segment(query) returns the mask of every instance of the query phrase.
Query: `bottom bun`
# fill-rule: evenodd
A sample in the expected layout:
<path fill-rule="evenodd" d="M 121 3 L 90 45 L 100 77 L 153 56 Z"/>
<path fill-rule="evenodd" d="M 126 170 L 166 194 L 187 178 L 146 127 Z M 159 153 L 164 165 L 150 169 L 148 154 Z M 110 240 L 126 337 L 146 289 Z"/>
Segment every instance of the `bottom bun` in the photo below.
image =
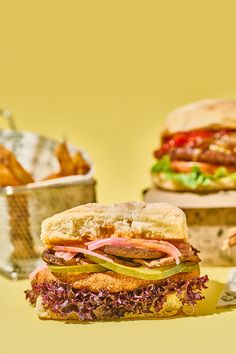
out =
<path fill-rule="evenodd" d="M 161 189 L 173 191 L 180 191 L 185 192 L 183 191 L 200 192 L 207 192 L 223 190 L 235 190 L 236 188 L 236 181 L 229 177 L 222 177 L 215 181 L 211 180 L 208 184 L 204 185 L 205 184 L 201 184 L 194 188 L 186 187 L 188 186 L 184 185 L 180 182 L 174 180 L 167 177 L 165 173 L 154 173 L 156 174 L 152 174 L 152 178 L 154 185 Z"/>
<path fill-rule="evenodd" d="M 196 305 L 186 305 L 188 304 L 183 305 L 179 298 L 178 298 L 176 294 L 171 294 L 167 296 L 162 308 L 160 311 L 155 311 L 153 308 L 151 312 L 145 313 L 145 312 L 136 314 L 138 313 L 127 312 L 121 317 L 117 318 L 117 316 L 106 316 L 106 314 L 101 312 L 99 317 L 96 318 L 96 321 L 126 320 L 145 319 L 168 317 L 174 316 L 178 314 L 192 315 L 194 313 Z M 42 304 L 42 300 L 39 296 L 36 303 L 36 313 L 39 318 L 43 320 L 73 321 L 86 322 L 90 322 L 93 320 L 84 320 L 78 317 L 77 313 L 73 313 L 73 312 L 63 315 L 59 313 L 54 312 L 49 309 L 45 309 L 45 308 Z"/>

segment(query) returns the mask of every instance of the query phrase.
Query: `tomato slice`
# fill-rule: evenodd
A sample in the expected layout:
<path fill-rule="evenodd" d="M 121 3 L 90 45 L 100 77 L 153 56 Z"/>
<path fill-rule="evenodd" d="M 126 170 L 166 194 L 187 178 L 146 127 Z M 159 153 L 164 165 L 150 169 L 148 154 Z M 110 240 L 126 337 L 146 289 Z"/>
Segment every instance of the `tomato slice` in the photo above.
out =
<path fill-rule="evenodd" d="M 188 161 L 184 161 L 175 160 L 171 161 L 171 167 L 173 171 L 178 172 L 182 172 L 184 173 L 191 172 L 192 168 L 192 167 L 196 166 L 200 168 L 201 172 L 210 174 L 214 174 L 215 172 L 219 167 L 219 165 L 207 163 L 198 162 Z M 236 166 L 228 166 L 226 167 L 229 172 L 233 172 L 236 171 Z"/>
<path fill-rule="evenodd" d="M 217 165 L 206 163 L 197 162 L 187 161 L 182 161 L 175 160 L 171 161 L 171 167 L 173 171 L 178 172 L 191 172 L 192 168 L 192 167 L 196 166 L 199 167 L 202 172 L 213 174 L 219 166 Z"/>

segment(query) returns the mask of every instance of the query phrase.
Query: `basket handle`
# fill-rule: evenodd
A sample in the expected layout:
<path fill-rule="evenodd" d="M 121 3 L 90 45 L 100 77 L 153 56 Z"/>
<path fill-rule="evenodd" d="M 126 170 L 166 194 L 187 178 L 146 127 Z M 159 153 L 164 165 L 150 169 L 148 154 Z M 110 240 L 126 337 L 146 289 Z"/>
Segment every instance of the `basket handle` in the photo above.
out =
<path fill-rule="evenodd" d="M 2 109 L 0 109 L 0 116 L 2 116 L 8 123 L 9 128 L 13 130 L 16 130 L 16 127 L 13 116 L 10 110 Z"/>

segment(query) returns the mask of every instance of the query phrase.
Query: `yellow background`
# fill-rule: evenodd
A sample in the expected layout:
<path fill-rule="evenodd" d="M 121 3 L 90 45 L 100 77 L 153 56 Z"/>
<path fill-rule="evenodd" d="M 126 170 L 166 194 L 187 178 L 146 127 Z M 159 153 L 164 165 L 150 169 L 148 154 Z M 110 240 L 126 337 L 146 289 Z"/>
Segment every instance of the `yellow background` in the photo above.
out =
<path fill-rule="evenodd" d="M 29 1 L 1 1 L 0 40 L 1 59 L 0 72 L 0 105 L 13 111 L 19 128 L 31 130 L 58 138 L 66 135 L 69 141 L 83 147 L 89 152 L 95 162 L 99 201 L 109 202 L 140 198 L 141 190 L 149 184 L 149 168 L 152 162 L 152 152 L 158 143 L 161 124 L 166 114 L 177 106 L 206 97 L 236 97 L 236 48 L 235 1 L 183 0 L 147 1 L 82 1 L 78 0 L 57 1 L 53 0 Z"/>
<path fill-rule="evenodd" d="M 161 125 L 166 114 L 175 107 L 185 103 L 207 97 L 236 97 L 236 24 L 235 19 L 236 1 L 197 0 L 135 1 L 101 1 L 9 0 L 0 3 L 0 107 L 12 109 L 19 128 L 34 131 L 57 138 L 67 136 L 70 142 L 86 149 L 95 162 L 99 201 L 106 202 L 140 199 L 142 189 L 150 184 L 149 169 L 152 161 L 152 151 L 158 144 Z M 173 353 L 222 352 L 224 347 L 233 345 L 233 327 L 236 323 L 236 313 L 232 312 L 189 319 L 106 324 L 79 326 L 40 322 L 35 318 L 32 310 L 24 303 L 22 292 L 27 282 L 15 284 L 0 280 L 0 325 L 2 329 L 0 336 L 0 347 L 8 345 L 3 353 L 23 353 L 52 352 L 56 353 L 77 352 L 102 353 L 127 352 L 156 353 L 160 351 Z"/>

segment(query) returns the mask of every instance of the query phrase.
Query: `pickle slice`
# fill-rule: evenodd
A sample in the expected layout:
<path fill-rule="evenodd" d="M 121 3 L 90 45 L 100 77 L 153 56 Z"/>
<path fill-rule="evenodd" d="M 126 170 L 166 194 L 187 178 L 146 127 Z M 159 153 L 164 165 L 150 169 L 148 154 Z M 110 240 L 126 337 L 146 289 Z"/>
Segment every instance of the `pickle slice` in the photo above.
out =
<path fill-rule="evenodd" d="M 73 272 L 82 273 L 99 272 L 103 272 L 109 270 L 98 264 L 85 264 L 87 265 L 83 265 L 65 266 L 60 266 L 48 265 L 48 267 L 52 272 L 59 273 L 68 273 Z"/>
<path fill-rule="evenodd" d="M 172 268 L 160 270 L 161 269 L 150 269 L 146 267 L 142 266 L 135 268 L 126 266 L 113 262 L 106 261 L 102 259 L 93 256 L 87 255 L 88 258 L 93 261 L 104 267 L 117 273 L 129 276 L 146 280 L 155 280 L 164 279 L 181 272 L 191 272 L 200 268 L 198 264 L 188 265 L 184 263 L 180 263 Z"/>

